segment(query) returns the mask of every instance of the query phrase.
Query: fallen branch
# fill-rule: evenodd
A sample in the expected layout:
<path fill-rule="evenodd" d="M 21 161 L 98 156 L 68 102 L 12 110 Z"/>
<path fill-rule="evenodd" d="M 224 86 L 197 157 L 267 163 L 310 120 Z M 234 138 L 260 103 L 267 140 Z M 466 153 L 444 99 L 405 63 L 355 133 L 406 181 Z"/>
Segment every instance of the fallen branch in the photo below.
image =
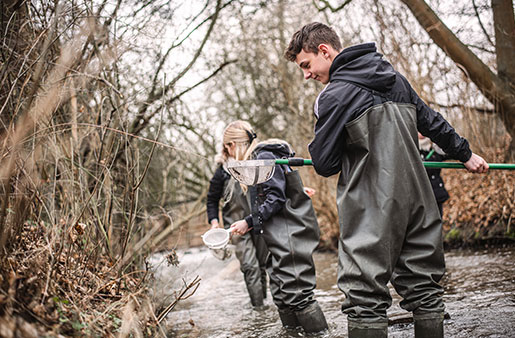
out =
<path fill-rule="evenodd" d="M 181 291 L 178 297 L 160 313 L 157 317 L 158 324 L 160 324 L 162 321 L 167 315 L 176 305 L 180 300 L 184 300 L 188 298 L 194 294 L 198 288 L 201 280 L 199 276 L 197 275 L 189 285 L 186 285 L 185 289 L 181 290 Z M 189 290 L 194 287 L 194 289 L 192 292 L 185 296 L 188 290 Z"/>

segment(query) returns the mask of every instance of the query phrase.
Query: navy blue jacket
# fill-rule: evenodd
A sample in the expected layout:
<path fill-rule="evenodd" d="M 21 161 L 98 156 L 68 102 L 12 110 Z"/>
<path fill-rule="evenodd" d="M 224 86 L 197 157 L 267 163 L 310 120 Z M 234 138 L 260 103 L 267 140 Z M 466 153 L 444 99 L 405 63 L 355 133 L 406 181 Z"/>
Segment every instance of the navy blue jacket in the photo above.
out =
<path fill-rule="evenodd" d="M 449 194 L 445 187 L 443 179 L 441 176 L 441 168 L 425 168 L 428 176 L 436 199 L 438 203 L 443 203 L 450 198 Z M 430 151 L 420 150 L 421 157 L 422 161 L 434 161 L 439 162 L 447 160 L 449 158 L 445 155 L 443 155 L 436 152 L 430 153 Z M 431 155 L 429 159 L 427 155 Z"/>
<path fill-rule="evenodd" d="M 260 229 L 262 224 L 283 208 L 286 201 L 286 189 L 285 166 L 280 165 L 276 165 L 274 173 L 270 180 L 267 181 L 256 186 L 258 191 L 258 214 L 256 218 L 260 224 L 254 225 L 252 214 L 244 218 L 249 226 Z M 287 158 L 293 156 L 288 146 L 283 143 L 279 143 L 275 144 L 264 144 L 258 145 L 254 151 L 254 159 L 270 159 Z"/>
<path fill-rule="evenodd" d="M 207 196 L 207 201 L 206 205 L 208 218 L 208 224 L 214 219 L 218 220 L 219 216 L 219 204 L 224 192 L 225 182 L 230 178 L 230 174 L 224 170 L 222 165 L 219 165 L 210 181 L 209 188 Z"/>
<path fill-rule="evenodd" d="M 374 43 L 367 43 L 346 48 L 336 56 L 330 68 L 330 82 L 319 95 L 315 104 L 315 113 L 317 120 L 315 127 L 315 137 L 308 147 L 317 173 L 323 176 L 330 176 L 339 172 L 341 168 L 345 135 L 345 125 L 358 117 L 366 110 L 375 104 L 374 94 L 393 102 L 410 103 L 416 106 L 417 114 L 417 128 L 421 134 L 428 137 L 447 153 L 452 158 L 465 162 L 471 157 L 468 141 L 459 136 L 448 122 L 437 112 L 428 107 L 419 97 L 405 78 L 392 67 L 377 51 Z"/>

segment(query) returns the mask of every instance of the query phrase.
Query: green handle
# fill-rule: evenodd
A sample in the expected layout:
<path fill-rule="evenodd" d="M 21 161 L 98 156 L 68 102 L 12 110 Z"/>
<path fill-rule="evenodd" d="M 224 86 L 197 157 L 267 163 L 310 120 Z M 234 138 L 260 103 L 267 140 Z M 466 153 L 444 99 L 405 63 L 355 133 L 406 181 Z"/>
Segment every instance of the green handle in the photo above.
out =
<path fill-rule="evenodd" d="M 427 155 L 425 158 L 427 160 L 429 160 L 434 153 L 435 151 L 435 149 L 431 149 L 431 150 Z"/>
<path fill-rule="evenodd" d="M 426 168 L 442 168 L 461 169 L 465 169 L 464 164 L 459 162 L 422 162 Z M 294 166 L 312 165 L 313 164 L 311 159 L 295 158 L 290 158 L 288 159 L 276 159 L 274 164 L 280 164 Z M 489 163 L 489 169 L 514 170 L 515 170 L 515 164 L 499 163 Z"/>
<path fill-rule="evenodd" d="M 311 159 L 295 158 L 289 158 L 287 159 L 277 159 L 275 160 L 275 164 L 282 164 L 286 165 L 295 166 L 312 165 L 312 161 Z"/>
<path fill-rule="evenodd" d="M 461 169 L 465 169 L 465 167 L 463 163 L 459 162 L 423 162 L 424 166 L 427 168 L 444 168 Z M 490 169 L 513 170 L 515 169 L 515 164 L 499 163 L 488 163 Z"/>

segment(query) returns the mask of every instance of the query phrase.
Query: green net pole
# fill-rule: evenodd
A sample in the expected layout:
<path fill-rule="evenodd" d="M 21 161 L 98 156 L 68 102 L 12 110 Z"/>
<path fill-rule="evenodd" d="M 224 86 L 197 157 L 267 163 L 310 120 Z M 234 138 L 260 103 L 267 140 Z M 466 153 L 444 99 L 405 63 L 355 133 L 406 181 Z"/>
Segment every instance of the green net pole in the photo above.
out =
<path fill-rule="evenodd" d="M 458 162 L 437 162 L 427 161 L 423 163 L 426 168 L 438 168 L 445 169 L 443 168 L 456 169 L 465 169 L 464 163 Z M 290 159 L 276 159 L 274 163 L 279 164 L 297 166 L 308 165 L 312 165 L 312 159 L 292 158 Z M 488 163 L 490 169 L 511 170 L 515 170 L 515 164 L 503 163 Z"/>
<path fill-rule="evenodd" d="M 423 162 L 424 166 L 427 168 L 442 168 L 461 169 L 465 169 L 465 167 L 463 163 L 457 162 Z M 511 170 L 515 170 L 515 164 L 501 163 L 488 163 L 490 169 Z"/>

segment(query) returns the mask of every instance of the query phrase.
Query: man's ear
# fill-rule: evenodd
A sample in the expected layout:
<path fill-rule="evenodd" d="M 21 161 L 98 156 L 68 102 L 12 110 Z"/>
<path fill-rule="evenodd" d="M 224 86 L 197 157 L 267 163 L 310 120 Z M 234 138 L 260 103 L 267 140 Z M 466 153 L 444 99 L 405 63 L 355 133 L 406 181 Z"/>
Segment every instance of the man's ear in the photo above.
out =
<path fill-rule="evenodd" d="M 330 46 L 326 44 L 319 44 L 318 47 L 318 51 L 320 54 L 321 52 L 324 57 L 330 57 Z"/>

